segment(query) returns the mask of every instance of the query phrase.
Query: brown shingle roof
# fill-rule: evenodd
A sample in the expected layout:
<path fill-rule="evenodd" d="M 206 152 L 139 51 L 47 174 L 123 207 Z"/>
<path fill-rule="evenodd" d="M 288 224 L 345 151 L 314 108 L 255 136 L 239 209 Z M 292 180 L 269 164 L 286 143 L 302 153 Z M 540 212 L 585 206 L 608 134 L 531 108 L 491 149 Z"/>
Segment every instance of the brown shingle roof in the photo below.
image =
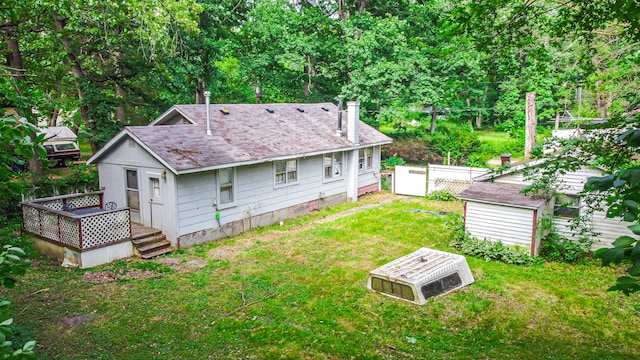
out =
<path fill-rule="evenodd" d="M 470 200 L 496 204 L 512 205 L 512 206 L 536 209 L 543 205 L 548 200 L 545 198 L 532 198 L 520 192 L 527 186 L 523 185 L 506 183 L 474 182 L 470 187 L 458 194 L 458 198 L 465 200 Z"/>
<path fill-rule="evenodd" d="M 164 118 L 169 119 L 179 114 L 195 123 L 184 125 L 161 125 L 163 118 L 158 119 L 155 126 L 135 126 L 125 128 L 129 134 L 177 172 L 201 168 L 219 167 L 228 164 L 265 161 L 276 158 L 294 157 L 353 148 L 354 144 L 347 140 L 347 111 L 343 112 L 343 131 L 345 135 L 341 137 L 335 135 L 337 125 L 338 107 L 330 102 L 321 104 L 223 104 L 212 104 L 210 108 L 212 137 L 206 135 L 206 105 L 177 105 L 164 114 Z M 390 143 L 391 139 L 376 130 L 364 122 L 360 122 L 360 145 L 378 145 Z M 222 114 L 221 109 L 228 110 L 228 114 Z M 272 114 L 265 109 L 272 109 Z M 301 113 L 297 108 L 304 109 Z"/>

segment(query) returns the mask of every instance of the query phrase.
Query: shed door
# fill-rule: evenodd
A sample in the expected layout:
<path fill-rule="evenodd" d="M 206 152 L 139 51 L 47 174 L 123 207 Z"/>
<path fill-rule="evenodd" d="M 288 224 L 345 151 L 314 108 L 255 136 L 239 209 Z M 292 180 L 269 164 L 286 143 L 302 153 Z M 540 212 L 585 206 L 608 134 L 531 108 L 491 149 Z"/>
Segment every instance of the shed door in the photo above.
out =
<path fill-rule="evenodd" d="M 131 210 L 131 220 L 135 222 L 140 222 L 140 207 L 139 192 L 138 171 L 134 170 L 126 169 L 126 183 L 127 205 Z"/>
<path fill-rule="evenodd" d="M 162 191 L 160 179 L 156 177 L 149 177 L 149 188 L 150 192 L 149 207 L 150 215 L 149 213 L 150 224 L 144 224 L 157 229 L 162 229 L 162 220 L 163 210 Z"/>

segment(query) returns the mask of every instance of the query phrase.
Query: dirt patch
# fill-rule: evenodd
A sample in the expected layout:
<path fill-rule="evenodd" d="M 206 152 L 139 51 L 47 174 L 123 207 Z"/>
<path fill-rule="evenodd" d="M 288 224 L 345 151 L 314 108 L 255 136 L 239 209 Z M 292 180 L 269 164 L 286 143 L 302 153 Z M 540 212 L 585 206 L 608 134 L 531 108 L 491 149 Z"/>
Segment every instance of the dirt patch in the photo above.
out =
<path fill-rule="evenodd" d="M 101 272 L 89 273 L 85 273 L 84 277 L 84 281 L 99 284 L 108 282 L 113 281 L 117 278 L 116 277 L 115 273 L 107 271 L 103 271 Z"/>
<path fill-rule="evenodd" d="M 62 324 L 71 327 L 76 327 L 93 320 L 94 319 L 94 315 L 88 315 L 76 314 L 78 315 L 74 315 L 67 317 L 61 318 L 60 321 Z"/>
<path fill-rule="evenodd" d="M 165 258 L 159 258 L 154 260 L 164 265 L 171 267 L 174 271 L 178 272 L 187 271 L 198 269 L 205 267 L 207 264 L 204 259 L 196 258 L 186 261 L 181 260 L 183 259 L 176 258 L 172 258 L 169 257 Z"/>

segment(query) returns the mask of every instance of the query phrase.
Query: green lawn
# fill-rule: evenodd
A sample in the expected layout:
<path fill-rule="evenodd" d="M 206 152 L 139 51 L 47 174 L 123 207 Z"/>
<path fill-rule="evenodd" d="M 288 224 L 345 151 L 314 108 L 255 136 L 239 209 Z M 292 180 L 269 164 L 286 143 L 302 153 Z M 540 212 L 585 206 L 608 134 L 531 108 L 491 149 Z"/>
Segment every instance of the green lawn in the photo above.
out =
<path fill-rule="evenodd" d="M 461 202 L 439 202 L 413 198 L 397 198 L 392 202 L 340 217 L 334 215 L 356 205 L 345 204 L 285 222 L 284 226 L 265 227 L 233 238 L 184 249 L 169 257 L 149 262 L 123 261 L 89 270 L 66 270 L 51 262 L 40 258 L 15 289 L 9 291 L 16 324 L 22 326 L 26 338 L 37 338 L 40 359 L 300 359 L 398 358 L 406 359 L 638 359 L 640 298 L 605 291 L 624 268 L 602 268 L 595 262 L 579 265 L 548 263 L 526 268 L 467 257 L 476 282 L 454 293 L 431 299 L 423 307 L 370 292 L 366 289 L 368 271 L 424 246 L 451 252 L 452 215 L 438 216 L 421 212 L 406 212 L 411 209 L 462 212 Z M 374 204 L 391 195 L 375 195 L 357 204 Z"/>

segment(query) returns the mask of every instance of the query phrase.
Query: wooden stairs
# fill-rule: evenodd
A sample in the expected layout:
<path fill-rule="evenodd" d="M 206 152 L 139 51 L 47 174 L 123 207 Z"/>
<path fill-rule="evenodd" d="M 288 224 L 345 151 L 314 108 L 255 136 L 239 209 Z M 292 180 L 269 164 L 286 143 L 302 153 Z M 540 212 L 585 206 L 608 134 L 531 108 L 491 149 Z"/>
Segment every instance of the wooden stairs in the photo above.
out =
<path fill-rule="evenodd" d="M 176 249 L 171 246 L 170 241 L 166 239 L 166 237 L 161 230 L 147 227 L 137 224 L 132 223 L 132 243 L 142 259 L 150 259 L 154 257 L 168 253 Z"/>

